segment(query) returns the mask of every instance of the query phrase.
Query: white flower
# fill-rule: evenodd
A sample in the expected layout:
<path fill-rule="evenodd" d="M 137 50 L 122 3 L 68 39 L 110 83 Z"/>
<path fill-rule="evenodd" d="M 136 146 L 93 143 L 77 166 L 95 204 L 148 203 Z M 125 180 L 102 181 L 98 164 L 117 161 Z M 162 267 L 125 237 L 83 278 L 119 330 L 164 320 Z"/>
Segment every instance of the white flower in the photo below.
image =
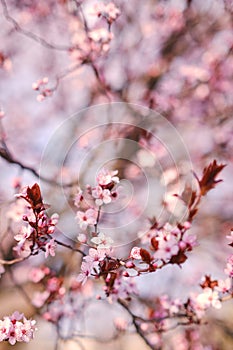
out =
<path fill-rule="evenodd" d="M 111 246 L 114 242 L 112 238 L 107 236 L 106 237 L 104 233 L 99 233 L 99 235 L 98 236 L 91 239 L 91 243 L 92 242 L 98 246 L 98 248 L 110 248 Z"/>

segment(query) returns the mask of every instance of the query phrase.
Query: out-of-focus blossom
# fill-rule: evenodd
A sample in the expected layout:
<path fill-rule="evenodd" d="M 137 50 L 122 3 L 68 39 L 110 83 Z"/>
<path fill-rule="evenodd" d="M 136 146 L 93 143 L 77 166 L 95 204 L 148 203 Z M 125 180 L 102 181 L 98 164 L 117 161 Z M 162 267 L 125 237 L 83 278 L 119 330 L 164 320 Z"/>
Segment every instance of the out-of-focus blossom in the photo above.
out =
<path fill-rule="evenodd" d="M 226 267 L 224 270 L 225 274 L 226 274 L 230 277 L 232 278 L 233 276 L 233 255 L 232 255 L 228 258 L 227 262 Z"/>
<path fill-rule="evenodd" d="M 35 292 L 32 299 L 32 302 L 35 307 L 39 308 L 43 306 L 45 302 L 48 298 L 50 294 L 46 289 L 45 291 L 41 292 Z"/>
<path fill-rule="evenodd" d="M 106 19 L 109 24 L 110 24 L 117 19 L 117 18 L 120 14 L 120 12 L 119 8 L 117 8 L 115 4 L 111 2 L 107 4 L 101 2 L 99 3 L 94 5 L 93 10 L 90 11 L 90 13 L 99 17 L 102 17 Z"/>
<path fill-rule="evenodd" d="M 5 269 L 3 265 L 1 263 L 0 265 L 0 277 L 1 279 L 1 275 L 5 272 Z"/>

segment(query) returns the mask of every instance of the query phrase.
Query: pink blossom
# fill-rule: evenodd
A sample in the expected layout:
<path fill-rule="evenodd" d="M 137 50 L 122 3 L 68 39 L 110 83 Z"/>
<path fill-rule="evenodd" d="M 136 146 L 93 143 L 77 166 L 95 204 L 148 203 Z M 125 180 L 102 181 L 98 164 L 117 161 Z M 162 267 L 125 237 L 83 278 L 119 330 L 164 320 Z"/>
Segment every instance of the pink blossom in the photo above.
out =
<path fill-rule="evenodd" d="M 119 173 L 118 172 L 117 170 L 113 171 L 108 171 L 110 170 L 103 169 L 103 170 L 99 172 L 96 179 L 99 186 L 104 186 L 108 185 L 112 183 L 117 184 L 115 183 L 119 183 L 119 177 L 115 176 Z"/>
<path fill-rule="evenodd" d="M 225 274 L 226 274 L 230 277 L 232 278 L 233 276 L 233 255 L 232 255 L 228 258 L 227 262 L 226 267 L 224 270 Z"/>
<path fill-rule="evenodd" d="M 46 242 L 45 249 L 45 257 L 46 259 L 49 255 L 53 257 L 55 256 L 55 252 L 57 245 L 54 239 L 51 239 L 47 244 Z"/>
<path fill-rule="evenodd" d="M 45 275 L 45 271 L 43 269 L 39 268 L 34 268 L 30 270 L 29 274 L 29 278 L 32 282 L 37 283 L 43 279 Z"/>
<path fill-rule="evenodd" d="M 13 248 L 13 249 L 19 257 L 25 258 L 29 256 L 31 253 L 31 248 L 32 244 L 31 242 L 26 240 L 25 242 L 20 242 L 14 247 Z"/>
<path fill-rule="evenodd" d="M 94 209 L 89 209 L 84 212 L 80 211 L 77 212 L 77 216 L 76 216 L 78 220 L 80 228 L 83 230 L 86 230 L 89 224 L 90 225 L 95 225 L 96 223 L 96 213 Z"/>
<path fill-rule="evenodd" d="M 111 2 L 105 5 L 105 4 L 101 2 L 99 3 L 94 5 L 94 8 L 92 12 L 99 17 L 101 16 L 105 18 L 110 23 L 111 23 L 117 19 L 117 18 L 120 14 L 120 10 L 116 7 L 114 3 Z"/>
<path fill-rule="evenodd" d="M 202 317 L 204 315 L 204 311 L 210 307 L 212 306 L 213 307 L 217 309 L 220 309 L 221 307 L 221 303 L 219 299 L 219 295 L 217 291 L 214 291 L 210 288 L 205 288 L 202 293 L 201 293 L 198 295 L 191 298 L 192 302 L 192 306 L 194 307 L 195 313 L 196 311 L 198 317 Z"/>
<path fill-rule="evenodd" d="M 106 189 L 102 189 L 102 187 L 98 186 L 92 190 L 92 197 L 96 199 L 95 202 L 97 206 L 101 206 L 103 204 L 108 204 L 112 201 L 111 197 L 111 193 L 110 190 Z"/>
<path fill-rule="evenodd" d="M 224 280 L 218 280 L 218 286 L 216 286 L 216 290 L 223 293 L 229 292 L 232 286 L 232 282 L 231 278 L 228 278 Z"/>
<path fill-rule="evenodd" d="M 27 320 L 24 316 L 24 314 L 20 314 L 20 313 L 16 311 L 10 316 L 5 316 L 3 320 L 0 320 L 0 341 L 4 341 L 4 340 L 8 341 L 11 345 L 15 345 L 16 342 L 29 342 L 34 336 L 34 331 L 36 330 L 35 326 L 36 322 L 35 320 Z"/>
<path fill-rule="evenodd" d="M 4 320 L 0 320 L 0 341 L 6 340 L 8 338 L 8 334 L 11 327 L 11 322 L 9 318 L 10 317 L 5 317 Z"/>
<path fill-rule="evenodd" d="M 137 260 L 141 259 L 141 253 L 140 255 L 141 248 L 137 247 L 133 247 L 130 253 L 130 257 L 134 259 L 138 259 Z"/>
<path fill-rule="evenodd" d="M 136 286 L 135 281 L 133 277 L 120 277 L 115 280 L 115 281 L 113 289 L 110 291 L 110 295 L 109 300 L 112 302 L 118 299 L 119 298 L 124 299 L 128 298 L 128 297 L 138 293 Z"/>
<path fill-rule="evenodd" d="M 99 233 L 99 235 L 98 236 L 91 239 L 91 243 L 92 242 L 98 246 L 98 248 L 110 248 L 111 246 L 114 242 L 112 238 L 107 236 L 106 237 L 104 233 Z"/>
<path fill-rule="evenodd" d="M 196 235 L 192 234 L 190 234 L 190 233 L 186 231 L 183 236 L 182 239 L 181 243 L 180 241 L 181 248 L 191 248 L 191 249 L 196 246 L 198 245 L 197 239 Z"/>
<path fill-rule="evenodd" d="M 86 243 L 87 241 L 87 237 L 84 233 L 80 233 L 77 237 L 78 241 L 82 243 Z"/>
<path fill-rule="evenodd" d="M 128 322 L 124 319 L 120 317 L 118 317 L 114 319 L 114 324 L 117 330 L 122 332 L 127 330 L 128 326 Z"/>
<path fill-rule="evenodd" d="M 32 302 L 35 307 L 39 308 L 43 306 L 45 302 L 48 298 L 50 294 L 49 291 L 45 290 L 44 292 L 38 292 L 34 293 L 33 297 Z"/>
<path fill-rule="evenodd" d="M 158 241 L 159 245 L 158 249 L 154 255 L 155 255 L 155 258 L 158 258 L 166 261 L 171 259 L 171 257 L 177 254 L 179 250 L 177 239 L 169 233 L 168 233 L 164 231 L 159 231 L 157 236 L 156 239 Z"/>
<path fill-rule="evenodd" d="M 36 321 L 34 320 L 27 320 L 24 316 L 23 323 L 21 321 L 18 325 L 18 326 L 20 329 L 21 336 L 20 337 L 20 341 L 28 343 L 31 339 L 33 339 L 35 328 Z"/>
<path fill-rule="evenodd" d="M 81 265 L 81 271 L 77 278 L 77 281 L 82 283 L 82 285 L 85 284 L 89 276 L 91 275 L 92 263 L 87 262 L 83 261 Z"/>
<path fill-rule="evenodd" d="M 74 205 L 79 208 L 81 203 L 82 202 L 84 198 L 83 195 L 83 191 L 79 188 L 78 187 L 78 191 L 74 198 Z"/>
<path fill-rule="evenodd" d="M 54 292 L 58 291 L 61 285 L 61 280 L 57 277 L 53 277 L 48 280 L 46 289 L 50 292 Z"/>
<path fill-rule="evenodd" d="M 15 235 L 14 238 L 16 240 L 20 243 L 18 244 L 23 244 L 26 240 L 27 239 L 30 237 L 33 231 L 32 227 L 28 225 L 29 226 L 23 226 L 18 234 Z"/>
<path fill-rule="evenodd" d="M 98 28 L 100 29 L 96 29 L 89 32 L 89 38 L 93 40 L 93 41 L 98 43 L 105 44 L 109 43 L 113 37 L 113 34 L 109 32 L 106 28 Z"/>

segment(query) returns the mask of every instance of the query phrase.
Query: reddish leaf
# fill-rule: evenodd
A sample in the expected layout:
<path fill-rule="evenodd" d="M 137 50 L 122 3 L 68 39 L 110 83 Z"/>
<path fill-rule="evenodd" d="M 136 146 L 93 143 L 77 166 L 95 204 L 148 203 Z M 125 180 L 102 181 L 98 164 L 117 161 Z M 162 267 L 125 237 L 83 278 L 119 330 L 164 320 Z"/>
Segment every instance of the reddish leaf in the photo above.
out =
<path fill-rule="evenodd" d="M 189 216 L 188 221 L 190 221 L 191 222 L 193 218 L 196 214 L 198 212 L 198 208 L 195 208 L 189 211 Z"/>
<path fill-rule="evenodd" d="M 172 257 L 170 261 L 171 264 L 175 264 L 179 265 L 184 263 L 187 259 L 187 256 L 183 253 L 185 252 L 179 251 L 179 253 L 177 255 L 173 256 Z"/>
<path fill-rule="evenodd" d="M 211 280 L 211 277 L 208 275 L 205 276 L 205 280 L 201 285 L 200 283 L 201 288 L 209 288 L 213 289 L 214 287 L 218 286 L 218 281 L 216 280 Z"/>
<path fill-rule="evenodd" d="M 43 203 L 40 188 L 38 184 L 36 183 L 30 188 L 29 186 L 27 189 L 27 199 L 28 201 L 31 205 L 33 209 L 41 211 L 40 210 L 42 209 L 43 205 Z"/>
<path fill-rule="evenodd" d="M 191 208 L 195 201 L 197 196 L 196 191 L 193 191 L 191 187 L 188 185 L 186 185 L 184 190 L 181 195 L 182 196 L 177 196 L 181 199 L 182 199 L 185 204 L 190 208 Z"/>
<path fill-rule="evenodd" d="M 222 181 L 223 180 L 216 180 L 217 175 L 219 174 L 226 165 L 224 164 L 217 164 L 216 160 L 213 161 L 213 162 L 209 164 L 209 166 L 204 169 L 203 174 L 201 180 L 198 180 L 200 188 L 201 194 L 202 196 L 206 195 L 208 191 L 214 188 L 216 184 Z"/>
<path fill-rule="evenodd" d="M 152 259 L 149 252 L 145 249 L 141 248 L 140 251 L 140 253 L 142 260 L 148 264 L 150 264 L 150 263 Z"/>
<path fill-rule="evenodd" d="M 152 237 L 151 240 L 151 244 L 154 250 L 157 251 L 158 249 L 159 244 L 157 240 L 156 241 L 156 237 Z"/>

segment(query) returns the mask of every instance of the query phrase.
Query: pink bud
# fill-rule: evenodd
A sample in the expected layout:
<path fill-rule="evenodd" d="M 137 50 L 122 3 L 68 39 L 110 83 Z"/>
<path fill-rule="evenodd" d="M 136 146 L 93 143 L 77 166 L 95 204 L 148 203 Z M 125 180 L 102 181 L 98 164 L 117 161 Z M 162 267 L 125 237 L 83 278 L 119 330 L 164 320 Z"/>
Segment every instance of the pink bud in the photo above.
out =
<path fill-rule="evenodd" d="M 45 96 L 41 94 L 40 93 L 37 97 L 37 100 L 38 102 L 42 102 L 45 98 Z"/>
<path fill-rule="evenodd" d="M 124 277 L 129 277 L 129 273 L 126 271 L 124 271 L 123 274 Z"/>
<path fill-rule="evenodd" d="M 125 265 L 126 267 L 127 268 L 134 268 L 135 266 L 135 265 L 132 261 L 128 261 L 128 263 L 127 261 Z"/>

